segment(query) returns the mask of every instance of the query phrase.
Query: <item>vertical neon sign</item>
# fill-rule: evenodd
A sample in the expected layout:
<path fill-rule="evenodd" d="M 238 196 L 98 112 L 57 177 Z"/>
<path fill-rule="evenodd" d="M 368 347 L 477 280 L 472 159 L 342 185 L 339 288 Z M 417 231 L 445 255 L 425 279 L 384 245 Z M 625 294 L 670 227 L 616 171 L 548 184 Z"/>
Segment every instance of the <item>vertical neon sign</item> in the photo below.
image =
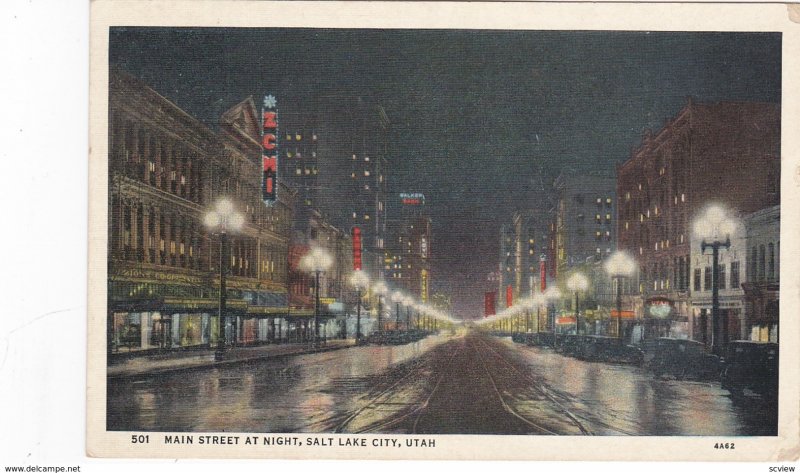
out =
<path fill-rule="evenodd" d="M 268 95 L 264 97 L 262 112 L 262 199 L 266 205 L 272 205 L 277 201 L 278 155 L 278 138 L 277 101 L 273 95 Z"/>

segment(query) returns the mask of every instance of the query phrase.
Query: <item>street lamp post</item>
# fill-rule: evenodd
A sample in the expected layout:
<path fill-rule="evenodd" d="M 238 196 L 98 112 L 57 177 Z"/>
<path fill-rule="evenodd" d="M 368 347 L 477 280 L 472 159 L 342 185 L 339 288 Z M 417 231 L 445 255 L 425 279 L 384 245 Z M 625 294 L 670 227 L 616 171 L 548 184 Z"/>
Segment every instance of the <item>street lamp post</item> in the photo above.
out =
<path fill-rule="evenodd" d="M 584 291 L 589 287 L 589 281 L 583 274 L 578 272 L 573 274 L 567 281 L 567 286 L 575 295 L 575 330 L 576 336 L 580 335 L 579 308 L 579 292 Z"/>
<path fill-rule="evenodd" d="M 399 291 L 394 291 L 391 296 L 391 300 L 396 303 L 396 313 L 395 330 L 398 330 L 400 325 L 400 305 L 404 300 L 405 296 Z"/>
<path fill-rule="evenodd" d="M 701 253 L 704 254 L 709 247 L 712 251 L 712 327 L 711 352 L 721 356 L 723 347 L 726 341 L 728 329 L 727 324 L 727 318 L 723 319 L 722 330 L 720 330 L 719 301 L 719 252 L 720 248 L 730 249 L 731 244 L 730 235 L 736 230 L 737 222 L 724 208 L 718 205 L 710 205 L 694 223 L 694 231 L 696 236 L 701 239 Z"/>
<path fill-rule="evenodd" d="M 220 234 L 220 248 L 219 269 L 220 289 L 219 294 L 217 346 L 215 352 L 214 361 L 223 361 L 226 342 L 225 327 L 227 318 L 226 309 L 226 277 L 228 261 L 227 254 L 229 250 L 228 239 L 228 231 L 240 231 L 244 223 L 243 215 L 237 212 L 232 202 L 226 198 L 218 200 L 213 210 L 208 211 L 203 219 L 207 228 Z"/>
<path fill-rule="evenodd" d="M 556 324 L 555 307 L 551 312 L 551 305 L 553 305 L 555 301 L 561 297 L 561 292 L 556 286 L 552 286 L 545 290 L 544 295 L 547 305 L 547 311 L 548 317 L 551 321 L 553 336 L 553 346 L 557 345 L 556 344 Z M 552 314 L 552 317 L 549 315 Z"/>
<path fill-rule="evenodd" d="M 629 254 L 623 251 L 615 251 L 605 263 L 605 270 L 617 283 L 616 299 L 617 321 L 616 326 L 618 342 L 622 343 L 621 318 L 622 292 L 622 279 L 631 276 L 635 270 L 635 262 Z"/>
<path fill-rule="evenodd" d="M 410 296 L 406 296 L 404 299 L 404 304 L 406 307 L 406 331 L 410 331 L 410 314 L 414 301 Z"/>
<path fill-rule="evenodd" d="M 300 265 L 308 271 L 315 275 L 315 301 L 314 324 L 314 338 L 313 343 L 314 347 L 319 347 L 319 326 L 320 304 L 320 275 L 329 269 L 332 264 L 332 259 L 326 251 L 318 247 L 314 247 L 305 255 L 301 258 Z"/>
<path fill-rule="evenodd" d="M 378 298 L 378 315 L 377 313 L 378 321 L 378 332 L 382 334 L 383 332 L 383 323 L 382 319 L 383 309 L 383 297 L 388 293 L 388 289 L 386 285 L 383 281 L 378 281 L 374 286 L 373 290 Z"/>
<path fill-rule="evenodd" d="M 362 291 L 368 287 L 369 279 L 363 271 L 357 270 L 351 275 L 351 284 L 357 289 L 357 314 L 356 329 L 355 342 L 357 346 L 361 338 L 360 318 L 361 320 L 361 305 Z"/>

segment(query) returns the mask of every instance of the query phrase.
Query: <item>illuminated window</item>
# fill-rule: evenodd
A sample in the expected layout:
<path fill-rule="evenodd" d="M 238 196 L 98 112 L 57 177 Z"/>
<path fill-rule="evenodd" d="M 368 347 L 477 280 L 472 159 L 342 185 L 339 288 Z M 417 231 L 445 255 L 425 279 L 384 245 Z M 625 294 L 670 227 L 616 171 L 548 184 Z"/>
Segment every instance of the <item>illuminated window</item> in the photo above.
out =
<path fill-rule="evenodd" d="M 357 158 L 356 154 L 353 154 L 352 157 L 353 160 L 356 160 Z"/>
<path fill-rule="evenodd" d="M 626 196 L 625 197 L 626 201 L 629 201 L 630 199 L 630 192 L 626 192 Z"/>
<path fill-rule="evenodd" d="M 181 242 L 179 246 L 179 251 L 181 255 L 184 255 L 185 253 L 185 247 L 183 242 Z"/>
<path fill-rule="evenodd" d="M 312 158 L 316 158 L 317 154 L 316 151 L 313 151 L 311 152 Z"/>
<path fill-rule="evenodd" d="M 608 221 L 612 220 L 611 219 L 611 214 L 606 214 L 605 219 Z"/>
<path fill-rule="evenodd" d="M 682 193 L 681 196 L 681 202 L 685 202 L 685 194 Z"/>
<path fill-rule="evenodd" d="M 318 169 L 315 167 L 313 167 L 312 170 L 312 174 L 315 175 L 318 173 Z"/>
<path fill-rule="evenodd" d="M 609 197 L 607 197 L 606 200 L 606 204 L 610 205 L 612 203 L 612 199 Z"/>
<path fill-rule="evenodd" d="M 364 172 L 364 176 L 367 177 L 371 176 L 370 175 L 370 171 L 369 170 L 365 170 Z"/>
<path fill-rule="evenodd" d="M 599 196 L 596 200 L 596 202 L 599 206 L 602 202 L 602 200 Z"/>
<path fill-rule="evenodd" d="M 351 172 L 351 178 L 355 179 L 356 177 L 356 175 L 354 171 L 352 174 Z"/>
<path fill-rule="evenodd" d="M 638 190 L 641 191 L 642 189 L 642 185 L 640 182 L 638 185 Z"/>
<path fill-rule="evenodd" d="M 370 218 L 371 217 L 367 214 L 364 215 L 364 220 L 369 220 Z"/>
<path fill-rule="evenodd" d="M 296 168 L 296 175 L 302 175 L 302 170 L 300 168 Z"/>
<path fill-rule="evenodd" d="M 288 158 L 289 158 L 293 157 L 293 153 L 292 152 L 287 150 L 287 153 L 286 154 Z"/>
<path fill-rule="evenodd" d="M 379 175 L 379 182 L 382 183 L 383 183 L 384 177 L 383 179 L 383 175 Z"/>
<path fill-rule="evenodd" d="M 625 229 L 628 230 L 629 228 L 629 223 L 627 220 L 625 223 Z"/>
<path fill-rule="evenodd" d="M 365 162 L 369 162 L 370 160 L 371 159 L 367 156 L 366 158 L 365 156 Z"/>
<path fill-rule="evenodd" d="M 287 131 L 285 138 L 286 140 L 291 141 L 292 138 L 291 134 Z"/>
<path fill-rule="evenodd" d="M 295 139 L 298 141 L 302 140 L 302 135 L 299 133 L 298 133 L 295 135 Z"/>
<path fill-rule="evenodd" d="M 150 172 L 155 172 L 155 163 L 151 161 L 148 161 L 148 167 Z"/>
<path fill-rule="evenodd" d="M 365 185 L 364 188 L 365 190 L 369 190 L 370 189 L 369 185 Z"/>
<path fill-rule="evenodd" d="M 357 216 L 356 212 L 353 212 L 352 217 L 353 218 L 355 218 L 353 219 L 357 218 Z"/>
<path fill-rule="evenodd" d="M 315 132 L 312 136 L 312 140 L 315 140 L 313 141 L 317 140 L 317 135 Z"/>

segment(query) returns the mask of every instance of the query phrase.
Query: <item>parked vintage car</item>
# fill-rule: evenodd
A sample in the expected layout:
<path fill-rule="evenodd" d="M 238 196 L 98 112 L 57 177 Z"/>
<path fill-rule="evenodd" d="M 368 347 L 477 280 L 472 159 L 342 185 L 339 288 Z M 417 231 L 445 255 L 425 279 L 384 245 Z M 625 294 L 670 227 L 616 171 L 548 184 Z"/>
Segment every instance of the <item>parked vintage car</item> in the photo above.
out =
<path fill-rule="evenodd" d="M 589 335 L 591 336 L 583 336 L 577 344 L 575 352 L 577 358 L 589 361 L 596 361 L 618 363 L 640 364 L 643 362 L 644 354 L 640 348 L 622 343 L 620 339 L 613 337 Z"/>
<path fill-rule="evenodd" d="M 778 344 L 761 342 L 745 341 L 735 341 L 729 343 L 725 352 L 721 380 L 723 388 L 729 391 L 734 398 L 743 399 L 758 399 L 769 402 L 776 402 L 778 394 L 778 369 L 779 349 Z"/>
<path fill-rule="evenodd" d="M 646 367 L 657 376 L 673 376 L 678 379 L 703 380 L 718 380 L 721 372 L 720 358 L 706 352 L 705 345 L 698 341 L 665 337 L 656 339 L 649 344 L 646 356 Z"/>

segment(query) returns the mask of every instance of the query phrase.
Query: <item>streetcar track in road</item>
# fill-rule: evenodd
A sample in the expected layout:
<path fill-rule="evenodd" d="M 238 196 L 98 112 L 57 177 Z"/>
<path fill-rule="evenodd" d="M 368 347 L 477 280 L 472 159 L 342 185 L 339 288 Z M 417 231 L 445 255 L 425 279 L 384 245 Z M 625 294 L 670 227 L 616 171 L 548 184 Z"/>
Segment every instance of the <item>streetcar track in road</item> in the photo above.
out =
<path fill-rule="evenodd" d="M 496 350 L 483 340 L 478 341 L 493 353 L 508 366 L 512 368 L 517 373 L 529 381 L 532 389 L 540 393 L 551 402 L 573 422 L 584 435 L 594 435 L 568 408 L 561 403 L 547 390 L 538 385 L 536 381 L 531 378 L 529 374 L 521 371 Z M 486 365 L 482 355 L 479 355 L 484 366 L 491 379 L 492 377 Z M 512 410 L 509 412 L 528 422 Z M 499 390 L 497 395 L 500 395 Z M 495 391 L 497 389 L 495 384 Z M 506 405 L 505 401 L 502 402 Z M 492 382 L 494 386 L 493 378 Z"/>
<path fill-rule="evenodd" d="M 423 402 L 411 402 L 407 403 L 379 401 L 381 397 L 385 396 L 401 383 L 416 373 L 414 367 L 404 376 L 385 390 L 380 393 L 366 405 L 356 411 L 337 427 L 336 432 L 341 433 L 344 429 L 348 425 L 367 409 L 387 405 L 404 405 L 411 406 L 416 405 L 416 407 L 402 415 L 377 424 L 370 425 L 362 429 L 355 431 L 351 433 L 361 433 L 376 432 L 396 425 L 413 415 L 418 414 L 414 424 L 415 429 L 422 411 L 427 407 L 430 400 L 446 374 L 448 370 L 443 370 L 432 390 Z M 460 347 L 452 353 L 448 360 L 448 368 L 452 364 L 452 360 L 456 357 L 460 350 Z"/>
<path fill-rule="evenodd" d="M 487 365 L 483 356 L 480 352 L 480 350 L 475 350 L 487 375 L 495 392 L 505 411 L 527 424 L 544 433 L 552 435 L 558 435 L 558 434 L 527 419 L 514 410 L 505 400 L 502 394 L 498 388 L 495 379 Z"/>
<path fill-rule="evenodd" d="M 521 371 L 501 356 L 497 351 L 490 347 L 488 347 L 494 351 L 507 364 L 523 376 L 530 380 L 532 387 L 538 391 L 543 395 L 549 398 L 570 416 L 574 417 L 576 422 L 580 422 L 577 415 L 575 415 L 555 398 L 550 389 L 543 387 L 527 373 Z M 588 421 L 597 426 L 613 431 L 619 434 L 634 436 L 640 435 L 639 433 L 619 428 L 601 420 L 595 418 Z M 561 397 L 568 397 L 562 393 L 561 393 Z M 591 433 L 588 435 L 596 435 Z"/>

